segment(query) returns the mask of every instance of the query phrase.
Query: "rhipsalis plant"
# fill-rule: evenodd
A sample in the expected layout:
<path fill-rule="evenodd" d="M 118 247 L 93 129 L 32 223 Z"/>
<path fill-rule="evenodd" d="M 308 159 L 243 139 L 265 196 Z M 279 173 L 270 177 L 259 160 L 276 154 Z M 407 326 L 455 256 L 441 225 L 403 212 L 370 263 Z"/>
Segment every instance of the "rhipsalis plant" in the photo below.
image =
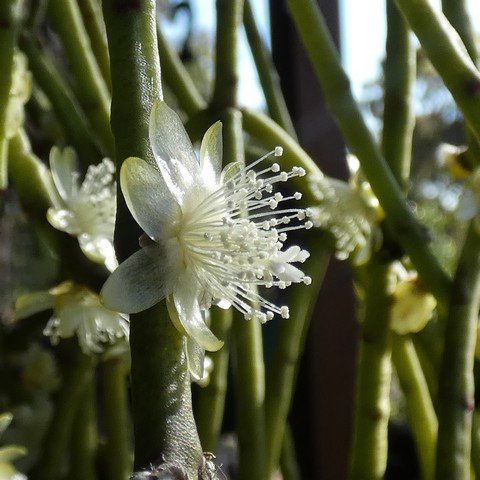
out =
<path fill-rule="evenodd" d="M 343 162 L 348 179 L 324 174 L 323 154 L 297 139 L 322 138 L 324 112 L 289 111 L 298 93 L 279 75 L 259 26 L 256 1 L 216 0 L 213 56 L 193 26 L 206 7 L 200 2 L 97 0 L 3 1 L 0 6 L 0 413 L 0 480 L 76 480 L 230 479 L 251 480 L 318 478 L 329 469 L 311 470 L 308 458 L 324 458 L 325 439 L 338 438 L 336 430 L 317 429 L 314 403 L 293 400 L 303 353 L 316 344 L 309 321 L 323 325 L 322 283 L 330 255 L 347 265 L 356 296 L 356 322 L 341 321 L 357 339 L 356 386 L 346 384 L 343 418 L 352 418 L 351 447 L 343 446 L 343 467 L 331 480 L 401 478 L 464 480 L 480 477 L 480 433 L 474 393 L 478 380 L 480 284 L 479 78 L 477 53 L 467 1 L 442 1 L 443 12 L 425 0 L 386 0 L 387 43 L 384 74 L 377 84 L 383 93 L 370 107 L 383 129 L 371 131 L 358 104 L 318 3 L 313 0 L 270 2 L 275 23 L 277 9 L 288 9 L 294 28 L 281 30 L 297 37 L 316 74 L 326 106 L 346 141 L 341 154 L 324 165 Z M 246 86 L 263 93 L 266 114 L 239 97 L 246 60 L 239 53 L 243 25 L 260 82 Z M 399 422 L 413 441 L 418 473 L 396 474 L 394 458 L 406 468 L 408 458 L 391 443 Z M 424 108 L 425 95 L 415 82 L 440 89 L 451 115 L 441 115 Z M 297 80 L 306 78 L 287 48 L 275 60 Z M 334 368 L 338 345 L 305 353 Z M 344 286 L 327 289 L 341 308 L 350 301 Z M 308 395 L 318 374 L 304 374 L 299 400 Z M 316 427 L 300 429 L 302 414 Z M 322 384 L 321 394 L 328 401 L 332 386 Z M 454 132 L 442 139 L 440 129 Z M 187 14 L 190 22 L 176 21 Z"/>

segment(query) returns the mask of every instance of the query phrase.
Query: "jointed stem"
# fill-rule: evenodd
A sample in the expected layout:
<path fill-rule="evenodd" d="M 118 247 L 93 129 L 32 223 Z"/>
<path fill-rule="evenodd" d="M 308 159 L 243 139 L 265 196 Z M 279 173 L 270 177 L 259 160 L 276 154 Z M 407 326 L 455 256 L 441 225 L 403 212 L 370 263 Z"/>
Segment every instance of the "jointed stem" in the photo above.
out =
<path fill-rule="evenodd" d="M 76 0 L 49 0 L 48 7 L 48 13 L 54 27 L 61 39 L 71 68 L 76 80 L 75 89 L 81 104 L 103 146 L 109 155 L 113 155 L 114 146 L 112 133 L 110 127 L 110 95 L 92 50 L 90 40 L 87 34 L 78 5 Z"/>
<path fill-rule="evenodd" d="M 327 105 L 334 116 L 352 152 L 357 156 L 370 183 L 386 214 L 387 221 L 395 237 L 410 257 L 425 284 L 442 304 L 448 298 L 450 281 L 427 245 L 427 236 L 423 227 L 416 221 L 403 196 L 402 192 L 391 171 L 388 167 L 363 119 L 359 108 L 352 95 L 348 79 L 341 65 L 336 49 L 327 29 L 325 22 L 316 2 L 312 0 L 287 0 L 287 4 L 322 87 Z"/>
<path fill-rule="evenodd" d="M 290 286 L 289 297 L 290 319 L 281 322 L 279 335 L 273 359 L 267 370 L 267 391 L 265 404 L 268 460 L 269 474 L 271 475 L 278 465 L 285 432 L 288 414 L 290 410 L 299 361 L 304 345 L 315 301 L 319 292 L 328 263 L 329 253 L 318 245 L 318 239 L 311 239 L 305 246 L 312 254 L 310 259 L 306 266 L 306 274 L 312 278 L 312 284 L 307 288 L 303 284 Z"/>
<path fill-rule="evenodd" d="M 202 453 L 193 417 L 191 403 L 190 378 L 183 346 L 183 338 L 170 321 L 165 304 L 161 303 L 155 307 L 131 317 L 130 341 L 132 365 L 131 376 L 133 416 L 135 440 L 135 469 L 145 468 L 152 464 L 166 462 L 183 471 L 190 478 L 197 478 L 199 465 L 202 459 Z M 152 0 L 140 2 L 126 2 L 122 0 L 103 0 L 103 8 L 109 45 L 112 79 L 112 128 L 115 138 L 117 171 L 127 156 L 138 156 L 149 162 L 154 162 L 148 136 L 148 126 L 151 108 L 154 100 L 162 97 L 162 93 L 156 31 L 156 2 Z M 138 248 L 139 232 L 120 194 L 118 198 L 115 245 L 120 259 L 124 259 Z"/>
<path fill-rule="evenodd" d="M 130 420 L 127 408 L 127 401 L 126 370 L 125 361 L 121 358 L 114 358 L 103 361 L 100 365 L 102 380 L 103 406 L 105 425 L 106 444 L 105 448 L 108 477 L 111 480 L 126 480 L 129 474 L 132 470 L 131 459 L 130 432 Z"/>
<path fill-rule="evenodd" d="M 210 352 L 209 355 L 212 360 L 214 366 L 210 376 L 209 385 L 201 389 L 198 395 L 198 415 L 196 415 L 199 436 L 203 450 L 209 452 L 215 452 L 222 425 L 227 387 L 227 379 L 229 359 L 229 341 L 227 338 L 231 327 L 232 319 L 232 309 L 227 310 L 212 309 L 210 313 L 211 322 L 210 328 L 217 338 L 225 342 L 223 346 L 218 352 Z"/>
<path fill-rule="evenodd" d="M 439 378 L 438 407 L 439 428 L 437 450 L 436 479 L 441 480 L 467 480 L 470 474 L 470 461 L 472 414 L 474 407 L 474 392 L 473 363 L 480 298 L 480 237 L 473 222 L 469 229 L 455 275 L 446 326 L 444 350 Z"/>

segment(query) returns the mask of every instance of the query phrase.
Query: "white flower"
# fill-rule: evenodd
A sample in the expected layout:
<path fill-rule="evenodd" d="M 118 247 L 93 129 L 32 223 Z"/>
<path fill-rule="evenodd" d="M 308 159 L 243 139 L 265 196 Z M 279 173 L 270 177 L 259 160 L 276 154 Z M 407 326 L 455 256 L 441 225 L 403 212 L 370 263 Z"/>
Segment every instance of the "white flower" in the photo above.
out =
<path fill-rule="evenodd" d="M 85 255 L 91 260 L 97 263 L 104 264 L 111 272 L 118 265 L 113 245 L 113 240 L 116 206 L 116 185 L 114 181 L 114 165 L 109 159 L 105 159 L 99 164 L 95 166 L 89 166 L 83 183 L 79 186 L 79 174 L 77 170 L 77 159 L 74 150 L 70 148 L 66 148 L 62 151 L 53 146 L 50 153 L 50 165 L 53 179 L 58 195 L 53 207 L 48 210 L 47 217 L 49 222 L 56 228 L 78 238 L 79 244 Z"/>
<path fill-rule="evenodd" d="M 255 174 L 253 169 L 268 156 L 262 158 L 246 168 L 239 164 L 230 164 L 221 173 L 222 151 L 221 125 L 218 121 L 206 132 L 201 146 L 199 163 L 180 119 L 162 100 L 153 106 L 150 123 L 150 141 L 157 165 L 151 165 L 138 158 L 128 158 L 123 164 L 120 176 L 121 187 L 130 211 L 146 234 L 141 240 L 141 249 L 126 260 L 111 275 L 103 287 L 101 295 L 106 306 L 132 314 L 147 309 L 166 297 L 172 321 L 180 331 L 196 341 L 201 348 L 212 351 L 220 348 L 222 344 L 207 327 L 202 314 L 213 302 L 224 308 L 233 305 L 249 319 L 270 320 L 275 313 L 288 318 L 288 307 L 275 305 L 256 292 L 259 286 L 285 288 L 293 282 L 310 283 L 310 279 L 291 263 L 306 260 L 308 253 L 297 246 L 282 250 L 288 230 L 311 227 L 311 221 L 294 227 L 288 224 L 293 220 L 305 220 L 305 210 L 289 208 L 273 213 L 281 201 L 301 198 L 299 193 L 285 198 L 279 193 L 273 193 L 273 184 L 306 174 L 300 167 L 284 173 L 276 162 Z M 275 155 L 281 155 L 281 148 L 276 148 Z"/>
<path fill-rule="evenodd" d="M 9 445 L 0 447 L 0 480 L 27 480 L 26 476 L 18 472 L 12 464 L 12 462 L 26 454 L 26 449 L 23 447 L 15 445 Z M 13 416 L 9 413 L 0 414 L 0 434 L 1 436 L 11 423 Z"/>
<path fill-rule="evenodd" d="M 87 288 L 70 282 L 65 282 L 50 290 L 23 295 L 17 299 L 15 309 L 15 316 L 17 320 L 28 317 L 35 313 L 48 309 L 53 309 L 53 315 L 44 330 L 44 334 L 50 337 L 52 344 L 57 344 L 60 338 L 70 338 L 76 334 L 81 348 L 85 354 L 103 352 L 103 344 L 107 343 L 112 344 L 121 338 L 129 339 L 129 324 L 127 315 L 106 308 L 101 304 L 98 296 Z"/>
<path fill-rule="evenodd" d="M 335 241 L 336 257 L 341 260 L 351 257 L 354 265 L 361 265 L 366 263 L 381 240 L 381 233 L 378 227 L 378 220 L 375 208 L 369 205 L 361 193 L 346 182 L 326 177 L 317 176 L 309 179 L 310 186 L 319 203 L 309 209 L 311 219 L 315 227 L 325 229 L 333 235 Z"/>

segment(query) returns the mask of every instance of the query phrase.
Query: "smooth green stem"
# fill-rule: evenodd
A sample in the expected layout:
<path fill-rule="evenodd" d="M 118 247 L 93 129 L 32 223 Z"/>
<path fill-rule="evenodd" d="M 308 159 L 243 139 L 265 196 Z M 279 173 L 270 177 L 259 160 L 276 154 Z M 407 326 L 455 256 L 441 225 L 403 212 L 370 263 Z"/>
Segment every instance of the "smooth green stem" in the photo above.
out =
<path fill-rule="evenodd" d="M 109 92 L 92 50 L 90 41 L 84 25 L 79 7 L 76 0 L 48 0 L 48 16 L 60 38 L 69 62 L 75 81 L 74 86 L 79 100 L 96 134 L 109 155 L 113 155 L 114 145 L 110 124 L 110 97 Z"/>
<path fill-rule="evenodd" d="M 390 404 L 389 398 L 391 377 L 391 334 L 389 324 L 389 315 L 391 298 L 389 294 L 388 275 L 389 263 L 383 263 L 379 253 L 373 256 L 366 268 L 365 303 L 365 317 L 361 325 L 361 339 L 359 351 L 357 374 L 353 445 L 349 479 L 354 480 L 379 480 L 384 478 L 387 462 L 388 444 L 387 439 Z"/>
<path fill-rule="evenodd" d="M 384 110 L 384 121 L 382 141 L 382 148 L 384 157 L 391 169 L 393 174 L 404 190 L 406 189 L 410 171 L 412 138 L 414 123 L 413 100 L 412 90 L 415 77 L 416 52 L 406 23 L 400 14 L 393 0 L 387 0 L 387 24 L 388 32 L 387 36 L 384 85 L 385 85 Z"/>
<path fill-rule="evenodd" d="M 474 31 L 467 11 L 466 0 L 442 0 L 442 8 L 445 15 L 448 20 L 459 35 L 466 48 L 468 53 L 474 64 L 477 64 L 478 56 Z M 473 165 L 477 166 L 480 162 L 480 146 L 478 141 L 472 132 L 467 127 L 466 132 L 468 150 L 467 155 Z"/>
<path fill-rule="evenodd" d="M 107 479 L 112 480 L 127 480 L 132 470 L 132 450 L 130 440 L 130 420 L 127 408 L 127 389 L 126 380 L 127 372 L 124 358 L 117 357 L 103 361 L 100 365 L 102 383 L 103 405 L 103 414 L 105 425 L 105 434 L 106 442 L 105 449 L 106 459 Z"/>
<path fill-rule="evenodd" d="M 38 218 L 46 219 L 45 215 L 52 203 L 53 195 L 53 183 L 50 172 L 41 160 L 33 154 L 28 138 L 25 132 L 21 130 L 9 141 L 9 154 L 10 158 L 9 167 L 9 176 L 22 203 L 23 208 L 31 215 Z"/>
<path fill-rule="evenodd" d="M 229 107 L 235 107 L 237 103 L 238 75 L 238 31 L 242 22 L 243 14 L 243 0 L 216 0 L 217 21 L 215 59 L 215 75 L 213 95 L 210 105 L 213 110 L 222 110 Z"/>
<path fill-rule="evenodd" d="M 22 16 L 23 0 L 5 0 L 0 5 L 0 193 L 7 188 L 8 182 L 8 141 L 6 137 L 7 125 L 7 110 L 12 82 L 13 58 L 16 45 Z"/>
<path fill-rule="evenodd" d="M 92 163 L 97 163 L 101 157 L 100 147 L 91 128 L 74 95 L 59 73 L 52 60 L 45 51 L 39 49 L 31 37 L 23 36 L 20 42 L 21 47 L 28 57 L 29 67 L 36 81 L 48 98 L 56 115 L 65 130 L 68 140 L 79 153 L 82 164 L 86 166 Z"/>
<path fill-rule="evenodd" d="M 100 3 L 96 0 L 77 0 L 82 14 L 84 24 L 90 39 L 91 48 L 108 89 L 111 90 L 111 84 L 110 67 L 105 28 Z"/>
<path fill-rule="evenodd" d="M 476 44 L 474 30 L 467 9 L 467 4 L 466 0 L 442 0 L 442 8 L 445 15 L 448 20 L 459 35 L 462 40 L 469 55 L 475 64 L 478 58 L 478 50 Z"/>
<path fill-rule="evenodd" d="M 297 460 L 295 450 L 295 446 L 291 430 L 288 424 L 285 429 L 284 440 L 282 446 L 281 454 L 280 459 L 280 468 L 283 480 L 301 480 L 301 474 Z"/>
<path fill-rule="evenodd" d="M 184 338 L 175 328 L 169 318 L 165 303 L 163 302 L 155 307 L 131 316 L 130 328 L 132 408 L 135 440 L 135 469 L 147 468 L 151 464 L 166 462 L 183 471 L 191 479 L 197 478 L 199 465 L 202 461 L 202 453 L 192 411 L 190 383 L 190 376 L 184 349 Z M 155 163 L 149 142 L 148 127 L 151 108 L 154 100 L 162 96 L 156 22 L 156 0 L 146 0 L 142 2 L 127 2 L 123 0 L 103 0 L 103 7 L 108 39 L 112 78 L 112 128 L 115 140 L 117 172 L 125 158 L 133 155 Z M 138 248 L 138 231 L 121 195 L 118 196 L 115 244 L 120 259 L 124 259 Z"/>
<path fill-rule="evenodd" d="M 248 42 L 251 50 L 260 81 L 261 86 L 264 93 L 266 102 L 270 117 L 290 134 L 296 140 L 296 133 L 281 89 L 279 77 L 270 54 L 259 32 L 252 9 L 251 0 L 246 0 L 244 7 L 244 24 Z"/>
<path fill-rule="evenodd" d="M 423 480 L 434 480 L 435 453 L 438 425 L 437 418 L 424 374 L 413 343 L 410 337 L 393 335 L 392 359 L 397 373 L 401 388 L 405 396 L 409 421 L 415 443 Z"/>
<path fill-rule="evenodd" d="M 158 46 L 161 60 L 162 74 L 164 81 L 169 87 L 177 99 L 181 107 L 189 116 L 205 108 L 206 103 L 183 64 L 177 53 L 168 43 L 162 32 L 160 26 L 157 31 L 158 39 Z"/>
<path fill-rule="evenodd" d="M 429 0 L 395 0 L 402 13 L 419 40 L 429 59 L 453 96 L 458 107 L 462 112 L 467 124 L 478 140 L 480 139 L 480 74 L 476 68 L 458 34 L 452 27 L 440 10 L 434 8 Z"/>
<path fill-rule="evenodd" d="M 210 380 L 208 385 L 199 391 L 197 402 L 198 411 L 197 418 L 197 426 L 200 439 L 203 450 L 209 452 L 216 452 L 218 440 L 221 430 L 225 405 L 225 400 L 227 389 L 227 380 L 229 360 L 229 343 L 228 334 L 230 330 L 232 321 L 232 309 L 222 310 L 215 308 L 210 311 L 210 329 L 220 340 L 224 341 L 223 347 L 218 352 L 211 352 L 208 354 L 213 363 L 213 369 L 210 375 Z"/>
<path fill-rule="evenodd" d="M 257 320 L 247 321 L 235 312 L 232 327 L 232 355 L 234 378 L 236 410 L 236 428 L 239 445 L 239 480 L 264 480 L 268 478 L 267 471 L 267 454 L 265 436 L 265 375 L 263 357 L 263 347 L 261 326 Z"/>
<path fill-rule="evenodd" d="M 95 400 L 95 393 L 93 377 L 88 379 L 84 390 L 79 396 L 79 401 L 76 409 L 72 432 L 70 447 L 70 462 L 68 480 L 96 480 L 95 467 L 95 459 L 98 442 L 96 429 Z"/>
<path fill-rule="evenodd" d="M 78 404 L 87 385 L 91 381 L 92 373 L 92 366 L 91 359 L 87 356 L 79 352 L 76 359 L 72 361 L 65 369 L 65 373 L 63 377 L 63 383 L 60 390 L 57 394 L 57 398 L 54 413 L 42 443 L 42 452 L 33 473 L 31 475 L 32 480 L 57 480 L 60 476 L 61 465 L 63 464 L 71 436 L 72 429 Z"/>
<path fill-rule="evenodd" d="M 470 461 L 472 414 L 474 407 L 474 389 L 473 366 L 476 332 L 480 302 L 480 236 L 473 221 L 470 226 L 455 274 L 448 314 L 446 323 L 445 340 L 439 379 L 438 402 L 438 417 L 439 425 L 436 468 L 436 480 L 465 480 L 470 478 Z"/>
<path fill-rule="evenodd" d="M 293 396 L 297 371 L 312 313 L 327 267 L 330 254 L 318 244 L 318 239 L 311 236 L 305 243 L 305 248 L 310 251 L 311 257 L 305 265 L 305 273 L 312 278 L 312 284 L 308 286 L 301 284 L 292 285 L 289 290 L 289 297 L 290 319 L 281 321 L 279 335 L 274 355 L 267 371 L 267 384 L 265 408 L 266 414 L 266 425 L 267 447 L 269 474 L 271 475 L 277 467 L 284 438 L 285 430 Z"/>
<path fill-rule="evenodd" d="M 325 21 L 315 0 L 287 0 L 287 4 L 311 62 L 322 87 L 327 106 L 336 119 L 341 130 L 352 152 L 357 156 L 374 192 L 386 214 L 386 219 L 394 237 L 410 257 L 421 278 L 435 296 L 441 305 L 448 297 L 451 282 L 428 246 L 428 235 L 424 227 L 418 223 L 406 202 L 402 191 L 380 152 L 363 118 L 359 107 L 352 95 L 349 80 L 342 67 L 336 48 L 327 28 Z"/>

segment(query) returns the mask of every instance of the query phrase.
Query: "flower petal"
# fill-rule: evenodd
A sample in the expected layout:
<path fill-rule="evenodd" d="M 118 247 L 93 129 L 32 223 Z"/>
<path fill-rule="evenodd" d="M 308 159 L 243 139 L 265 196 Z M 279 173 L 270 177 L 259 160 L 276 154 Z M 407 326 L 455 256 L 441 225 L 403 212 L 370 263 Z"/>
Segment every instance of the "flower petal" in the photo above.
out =
<path fill-rule="evenodd" d="M 165 265 L 163 251 L 156 245 L 139 250 L 122 263 L 110 276 L 105 283 L 100 294 L 103 304 L 109 309 L 124 313 L 137 313 L 153 306 L 165 297 Z"/>
<path fill-rule="evenodd" d="M 169 226 L 171 227 L 180 216 L 181 212 L 179 205 L 172 196 L 159 171 L 140 158 L 130 157 L 123 162 L 120 174 L 120 183 L 128 208 L 137 222 L 150 237 L 157 240 L 163 237 L 165 229 Z"/>
<path fill-rule="evenodd" d="M 63 151 L 54 146 L 51 150 L 49 158 L 52 175 L 55 185 L 62 199 L 66 201 L 74 194 L 78 191 L 78 182 L 77 177 L 75 174 L 77 167 L 77 158 L 74 150 L 68 147 L 64 148 Z"/>
<path fill-rule="evenodd" d="M 205 350 L 198 345 L 192 338 L 188 337 L 184 337 L 184 348 L 186 355 L 188 368 L 191 376 L 194 381 L 201 380 L 204 376 L 204 370 Z"/>
<path fill-rule="evenodd" d="M 222 168 L 223 151 L 222 140 L 222 124 L 219 120 L 208 129 L 203 138 L 200 151 L 200 165 L 203 179 L 207 185 L 217 185 L 220 179 L 220 175 Z"/>
<path fill-rule="evenodd" d="M 17 298 L 15 305 L 15 320 L 20 320 L 29 317 L 34 314 L 52 308 L 53 306 L 54 299 L 53 295 L 46 291 L 41 291 L 32 293 L 24 294 Z"/>
<path fill-rule="evenodd" d="M 179 321 L 189 336 L 194 340 L 204 349 L 210 351 L 217 351 L 223 346 L 223 342 L 218 339 L 205 324 L 204 318 L 199 306 L 198 300 L 199 286 L 193 274 L 188 271 L 180 277 L 173 292 L 173 301 Z"/>
<path fill-rule="evenodd" d="M 150 143 L 158 166 L 169 189 L 181 205 L 183 198 L 186 191 L 194 182 L 200 173 L 199 165 L 194 152 L 193 147 L 179 116 L 162 101 L 159 100 L 154 103 L 151 114 L 149 128 L 149 133 Z"/>
<path fill-rule="evenodd" d="M 59 230 L 67 233 L 71 235 L 78 235 L 81 231 L 77 221 L 77 218 L 74 213 L 69 210 L 63 209 L 49 208 L 47 212 L 47 219 L 50 224 L 55 228 Z"/>

